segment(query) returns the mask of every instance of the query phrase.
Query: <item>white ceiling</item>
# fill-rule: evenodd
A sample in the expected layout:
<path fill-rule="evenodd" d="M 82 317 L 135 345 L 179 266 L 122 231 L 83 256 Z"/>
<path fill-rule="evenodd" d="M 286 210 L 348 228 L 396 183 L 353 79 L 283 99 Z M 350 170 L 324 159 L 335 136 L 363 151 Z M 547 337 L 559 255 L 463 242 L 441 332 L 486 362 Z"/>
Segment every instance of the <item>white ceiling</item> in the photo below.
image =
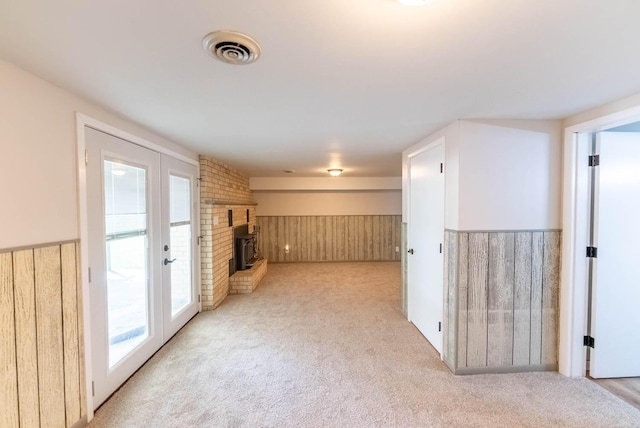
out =
<path fill-rule="evenodd" d="M 346 176 L 400 176 L 400 152 L 426 135 L 457 118 L 560 118 L 640 91 L 640 57 L 638 53 L 640 0 L 439 0 L 422 7 L 406 7 L 389 0 L 0 0 L 0 56 L 62 87 L 86 97 L 197 152 L 214 156 L 253 176 L 283 176 L 282 169 L 296 169 L 296 176 L 326 175 L 328 166 L 344 167 Z M 201 48 L 201 39 L 209 32 L 222 29 L 241 31 L 256 39 L 262 47 L 262 57 L 252 65 L 234 66 L 213 60 Z"/>

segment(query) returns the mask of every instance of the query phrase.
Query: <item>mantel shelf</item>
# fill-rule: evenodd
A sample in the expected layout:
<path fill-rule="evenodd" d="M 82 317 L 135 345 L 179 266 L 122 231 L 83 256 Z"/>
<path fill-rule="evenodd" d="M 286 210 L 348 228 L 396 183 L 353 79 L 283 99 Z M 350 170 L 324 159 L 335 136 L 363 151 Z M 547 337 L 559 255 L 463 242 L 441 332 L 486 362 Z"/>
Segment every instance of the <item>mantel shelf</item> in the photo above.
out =
<path fill-rule="evenodd" d="M 234 201 L 226 201 L 218 200 L 206 199 L 204 202 L 205 204 L 215 206 L 257 206 L 257 203 L 242 202 Z"/>

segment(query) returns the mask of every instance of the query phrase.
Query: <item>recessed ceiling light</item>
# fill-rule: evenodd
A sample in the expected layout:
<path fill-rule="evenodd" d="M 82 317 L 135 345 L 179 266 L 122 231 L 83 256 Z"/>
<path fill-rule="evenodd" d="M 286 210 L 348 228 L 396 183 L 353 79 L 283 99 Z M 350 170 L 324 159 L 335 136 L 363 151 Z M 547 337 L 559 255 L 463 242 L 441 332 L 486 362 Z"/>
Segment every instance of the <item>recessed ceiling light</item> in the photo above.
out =
<path fill-rule="evenodd" d="M 328 171 L 330 175 L 335 177 L 340 176 L 343 171 L 343 169 L 336 168 L 332 168 L 327 170 Z"/>
<path fill-rule="evenodd" d="M 419 6 L 424 5 L 434 0 L 395 0 L 399 3 L 404 4 L 402 5 Z"/>

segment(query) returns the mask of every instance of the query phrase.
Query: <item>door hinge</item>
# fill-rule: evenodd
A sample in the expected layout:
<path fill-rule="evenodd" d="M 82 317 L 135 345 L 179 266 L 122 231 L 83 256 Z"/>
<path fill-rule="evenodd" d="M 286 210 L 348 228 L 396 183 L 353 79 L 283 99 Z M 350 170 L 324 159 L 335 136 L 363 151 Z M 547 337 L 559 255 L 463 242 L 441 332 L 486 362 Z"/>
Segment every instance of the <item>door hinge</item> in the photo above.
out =
<path fill-rule="evenodd" d="M 440 173 L 443 173 L 443 163 L 440 163 Z"/>
<path fill-rule="evenodd" d="M 594 348 L 595 340 L 593 337 L 589 336 L 584 336 L 583 344 L 587 347 Z"/>
<path fill-rule="evenodd" d="M 201 300 L 201 296 L 199 293 L 198 297 L 198 301 L 200 304 Z"/>
<path fill-rule="evenodd" d="M 88 271 L 88 282 L 91 283 L 91 269 L 89 266 Z"/>
<path fill-rule="evenodd" d="M 85 165 L 88 165 L 89 158 L 88 154 L 88 150 L 85 150 Z"/>
<path fill-rule="evenodd" d="M 586 252 L 586 257 L 591 258 L 597 258 L 597 247 L 587 247 Z"/>
<path fill-rule="evenodd" d="M 588 166 L 592 167 L 599 166 L 599 160 L 600 162 L 599 155 L 590 155 L 589 157 L 589 161 Z"/>
<path fill-rule="evenodd" d="M 441 255 L 443 250 L 443 245 L 441 242 L 439 245 L 439 251 Z"/>
<path fill-rule="evenodd" d="M 441 332 L 441 322 L 438 322 L 438 332 Z"/>
<path fill-rule="evenodd" d="M 91 384 L 92 386 L 92 396 L 95 396 L 95 387 L 94 382 L 93 380 Z"/>

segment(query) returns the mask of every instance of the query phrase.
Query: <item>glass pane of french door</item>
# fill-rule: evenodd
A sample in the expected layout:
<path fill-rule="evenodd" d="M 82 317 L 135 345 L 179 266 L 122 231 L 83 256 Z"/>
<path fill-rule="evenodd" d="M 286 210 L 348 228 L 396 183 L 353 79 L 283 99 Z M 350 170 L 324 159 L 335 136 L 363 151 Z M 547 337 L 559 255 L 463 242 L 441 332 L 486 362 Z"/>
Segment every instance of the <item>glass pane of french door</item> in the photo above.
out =
<path fill-rule="evenodd" d="M 180 330 L 199 311 L 198 287 L 197 274 L 197 247 L 193 237 L 198 235 L 197 214 L 197 185 L 198 173 L 197 166 L 169 156 L 161 155 L 162 207 L 163 219 L 162 223 L 163 285 L 163 337 L 165 342 Z"/>
<path fill-rule="evenodd" d="M 110 369 L 148 337 L 149 330 L 148 319 L 148 250 L 147 187 L 147 173 L 145 169 L 110 160 L 104 160 L 104 184 L 106 277 L 107 301 L 107 314 L 109 355 L 108 359 Z"/>
<path fill-rule="evenodd" d="M 170 206 L 170 241 L 171 255 L 174 260 L 171 264 L 171 316 L 175 315 L 192 302 L 192 256 L 191 193 L 191 180 L 170 174 L 169 202 Z"/>

